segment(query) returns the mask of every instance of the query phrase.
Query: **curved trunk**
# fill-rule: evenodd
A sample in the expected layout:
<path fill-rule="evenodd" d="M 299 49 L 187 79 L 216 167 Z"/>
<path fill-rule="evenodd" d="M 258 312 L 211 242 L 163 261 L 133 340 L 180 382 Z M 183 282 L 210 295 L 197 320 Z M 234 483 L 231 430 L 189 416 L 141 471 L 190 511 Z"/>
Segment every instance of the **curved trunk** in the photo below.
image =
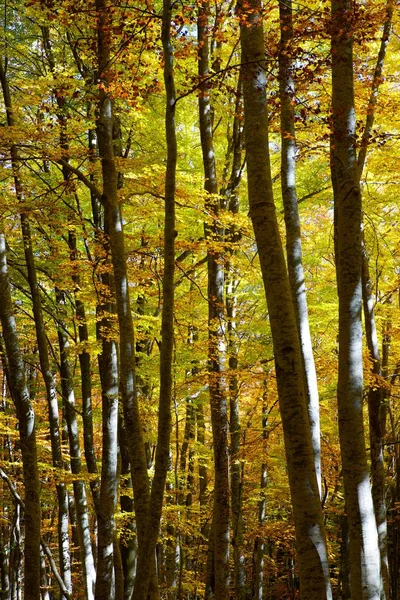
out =
<path fill-rule="evenodd" d="M 281 184 L 286 232 L 286 249 L 289 278 L 296 320 L 300 341 L 301 357 L 304 371 L 304 381 L 311 432 L 316 474 L 319 491 L 321 496 L 321 458 L 320 435 L 319 401 L 317 381 L 309 323 L 304 270 L 303 266 L 300 221 L 296 188 L 296 145 L 293 101 L 295 93 L 292 54 L 293 33 L 292 0 L 280 0 L 279 5 L 281 34 L 279 60 L 279 84 L 281 108 L 280 116 L 281 128 Z"/>
<path fill-rule="evenodd" d="M 331 594 L 323 518 L 318 489 L 304 387 L 299 341 L 290 288 L 275 210 L 270 169 L 266 88 L 266 76 L 263 63 L 265 53 L 260 1 L 252 0 L 245 3 L 239 2 L 239 15 L 241 20 L 242 73 L 245 119 L 245 143 L 247 154 L 247 169 L 250 212 L 257 244 L 268 309 L 273 341 L 280 409 L 281 413 L 296 536 L 297 553 L 300 576 L 301 598 L 305 600 L 322 600 L 331 599 Z"/>

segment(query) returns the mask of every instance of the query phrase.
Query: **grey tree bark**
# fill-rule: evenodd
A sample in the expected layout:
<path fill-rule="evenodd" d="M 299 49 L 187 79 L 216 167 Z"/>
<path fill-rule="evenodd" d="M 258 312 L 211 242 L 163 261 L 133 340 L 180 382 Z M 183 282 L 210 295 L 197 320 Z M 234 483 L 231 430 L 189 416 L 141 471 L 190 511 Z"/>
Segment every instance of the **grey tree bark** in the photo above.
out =
<path fill-rule="evenodd" d="M 353 61 L 352 4 L 347 0 L 332 0 L 331 8 L 332 12 L 332 143 L 331 164 L 336 215 L 337 239 L 337 274 L 339 311 L 338 421 L 344 483 L 346 511 L 348 516 L 350 543 L 350 581 L 352 600 L 378 600 L 380 596 L 380 558 L 365 446 L 362 405 L 363 395 L 362 332 L 361 318 L 362 298 L 361 271 L 362 260 L 361 251 L 361 202 L 355 145 L 356 137 L 356 121 L 354 104 Z"/>
<path fill-rule="evenodd" d="M 261 12 L 261 3 L 257 0 L 252 0 L 246 3 L 238 2 L 238 13 L 240 21 L 242 56 L 242 76 L 244 96 L 245 131 L 245 144 L 247 155 L 247 172 L 250 213 L 258 249 L 273 341 L 280 408 L 281 413 L 296 536 L 297 553 L 300 576 L 300 597 L 305 600 L 332 599 L 322 510 L 320 503 L 306 402 L 299 340 L 290 288 L 277 221 L 272 189 L 269 153 L 267 101 L 266 92 L 265 53 Z"/>
<path fill-rule="evenodd" d="M 321 496 L 321 455 L 320 432 L 319 401 L 317 378 L 314 360 L 309 323 L 304 269 L 303 264 L 300 219 L 296 187 L 296 151 L 295 128 L 293 99 L 295 94 L 293 45 L 293 17 L 291 0 L 281 0 L 279 3 L 280 27 L 279 78 L 281 139 L 281 184 L 286 232 L 286 250 L 289 278 L 296 320 L 300 341 L 301 357 L 304 373 L 304 381 L 311 432 L 315 466 L 319 492 Z"/>
<path fill-rule="evenodd" d="M 214 525 L 212 546 L 214 557 L 215 596 L 220 600 L 227 600 L 229 596 L 229 562 L 230 516 L 228 436 L 228 421 L 226 391 L 225 370 L 224 294 L 224 259 L 221 244 L 223 240 L 223 232 L 217 220 L 221 201 L 217 199 L 218 191 L 213 135 L 212 111 L 209 90 L 202 82 L 209 74 L 209 55 L 208 22 L 209 2 L 205 0 L 199 4 L 197 26 L 198 50 L 198 72 L 200 81 L 199 108 L 199 123 L 205 182 L 204 189 L 210 195 L 206 202 L 206 207 L 213 222 L 205 225 L 205 234 L 208 242 L 207 251 L 208 281 L 208 317 L 209 335 L 208 346 L 209 380 L 211 417 L 214 451 Z"/>

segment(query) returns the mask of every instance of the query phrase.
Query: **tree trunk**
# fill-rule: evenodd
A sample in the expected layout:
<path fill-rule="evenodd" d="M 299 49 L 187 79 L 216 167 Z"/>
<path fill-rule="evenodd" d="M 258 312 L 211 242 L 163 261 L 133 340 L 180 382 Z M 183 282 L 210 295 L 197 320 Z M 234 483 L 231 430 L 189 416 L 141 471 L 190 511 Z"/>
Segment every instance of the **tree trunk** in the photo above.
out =
<path fill-rule="evenodd" d="M 231 515 L 232 529 L 231 542 L 233 549 L 233 575 L 236 600 L 244 600 L 246 595 L 245 585 L 246 581 L 245 562 L 243 547 L 242 491 L 243 481 L 243 467 L 240 459 L 241 431 L 239 405 L 238 350 L 237 316 L 238 304 L 237 291 L 240 281 L 240 275 L 237 270 L 237 257 L 241 233 L 235 222 L 236 218 L 239 213 L 239 200 L 238 189 L 241 179 L 243 166 L 242 162 L 243 136 L 241 90 L 240 78 L 238 78 L 237 93 L 237 99 L 235 105 L 235 114 L 232 126 L 228 125 L 228 150 L 226 155 L 223 180 L 229 179 L 219 195 L 225 199 L 224 203 L 232 217 L 233 224 L 225 230 L 225 238 L 227 245 L 225 267 L 225 298 L 228 345 L 227 349 L 229 370 L 227 374 L 229 395 L 230 463 L 231 497 Z"/>
<path fill-rule="evenodd" d="M 13 311 L 7 265 L 5 236 L 1 231 L 0 236 L 0 317 L 8 360 L 9 370 L 9 386 L 18 416 L 25 489 L 25 554 L 24 577 L 25 590 L 29 590 L 32 600 L 39 600 L 40 594 L 40 498 L 39 477 L 37 461 L 35 418 L 33 408 L 30 402 L 25 376 L 25 370 L 19 344 Z M 10 92 L 5 69 L 0 61 L 0 77 L 3 93 L 4 102 L 6 109 L 8 126 L 14 125 Z M 22 195 L 22 190 L 16 171 L 17 149 L 12 145 L 11 153 L 17 197 Z"/>
<path fill-rule="evenodd" d="M 280 0 L 279 5 L 281 34 L 279 60 L 279 83 L 281 110 L 280 114 L 281 132 L 281 184 L 286 232 L 286 249 L 289 278 L 296 320 L 300 341 L 301 357 L 304 373 L 304 379 L 308 413 L 310 423 L 316 473 L 319 493 L 321 497 L 321 460 L 319 403 L 318 388 L 309 323 L 304 270 L 303 266 L 300 221 L 296 188 L 296 151 L 294 109 L 293 105 L 295 93 L 293 49 L 293 29 L 292 0 Z"/>
<path fill-rule="evenodd" d="M 58 337 L 60 352 L 60 369 L 62 396 L 65 410 L 65 417 L 67 426 L 70 456 L 71 471 L 74 476 L 73 486 L 76 510 L 78 535 L 82 559 L 85 593 L 87 600 L 93 600 L 94 596 L 95 576 L 95 568 L 92 548 L 85 483 L 82 478 L 81 453 L 78 426 L 75 409 L 75 399 L 72 376 L 68 352 L 68 337 L 61 317 L 58 323 Z M 63 312 L 64 294 L 56 289 L 56 297 L 60 316 Z"/>
<path fill-rule="evenodd" d="M 363 240 L 362 245 L 362 289 L 364 316 L 367 345 L 372 363 L 372 372 L 377 380 L 368 388 L 368 400 L 369 434 L 371 463 L 372 495 L 376 522 L 381 563 L 381 600 L 389 600 L 389 588 L 390 578 L 389 574 L 386 505 L 385 475 L 384 448 L 383 444 L 386 426 L 385 407 L 384 409 L 385 392 L 379 379 L 382 378 L 382 373 L 379 347 L 374 314 L 374 304 L 371 291 L 371 282 L 369 272 L 368 258 Z"/>
<path fill-rule="evenodd" d="M 255 540 L 253 555 L 253 583 L 252 600 L 263 600 L 264 584 L 264 576 L 263 572 L 264 564 L 265 540 L 261 536 L 257 536 Z M 258 503 L 258 522 L 259 526 L 263 526 L 266 516 L 266 495 L 265 491 L 268 483 L 268 477 L 267 464 L 263 462 L 261 466 L 260 487 L 260 499 Z M 267 374 L 265 381 L 265 386 L 263 394 L 262 417 L 262 431 L 263 447 L 264 453 L 267 449 L 268 433 L 267 429 L 268 423 L 268 404 L 267 406 L 268 393 L 269 375 Z"/>
<path fill-rule="evenodd" d="M 76 315 L 78 326 L 79 341 L 83 345 L 83 349 L 79 354 L 79 360 L 81 376 L 82 412 L 84 453 L 88 472 L 92 474 L 97 474 L 96 456 L 94 442 L 92 411 L 92 390 L 91 359 L 90 354 L 85 347 L 89 340 L 88 327 L 87 328 L 85 305 L 77 296 L 81 286 L 79 273 L 75 270 L 71 276 L 75 285 L 75 297 Z M 98 513 L 100 505 L 100 498 L 99 481 L 97 479 L 89 481 L 96 513 Z M 72 261 L 77 261 L 77 252 L 76 237 L 74 232 L 70 231 L 68 235 L 68 240 Z"/>
<path fill-rule="evenodd" d="M 167 159 L 165 179 L 164 259 L 163 292 L 163 300 L 161 330 L 162 340 L 160 354 L 160 388 L 157 444 L 154 475 L 146 523 L 145 542 L 146 552 L 139 553 L 135 585 L 132 600 L 143 600 L 147 597 L 152 559 L 155 553 L 161 518 L 164 493 L 169 461 L 171 422 L 172 370 L 174 339 L 174 281 L 175 259 L 175 202 L 177 147 L 175 127 L 175 90 L 173 64 L 173 51 L 171 37 L 171 16 L 172 6 L 169 0 L 164 0 L 162 20 L 162 39 L 164 58 L 164 79 L 166 94 L 165 125 L 167 148 Z"/>
<path fill-rule="evenodd" d="M 24 584 L 25 592 L 31 600 L 40 600 L 40 540 L 41 518 L 39 475 L 37 459 L 35 417 L 33 408 L 30 402 L 25 376 L 25 368 L 19 344 L 11 297 L 6 256 L 6 245 L 4 233 L 0 233 L 0 318 L 9 368 L 9 379 L 8 383 L 17 412 L 23 469 L 25 493 L 25 505 Z"/>
<path fill-rule="evenodd" d="M 332 0 L 332 120 L 333 124 L 332 141 L 332 167 L 334 178 L 334 196 L 337 218 L 337 274 L 339 305 L 339 361 L 338 384 L 338 411 L 339 433 L 343 471 L 346 510 L 349 524 L 350 580 L 352 600 L 380 600 L 380 558 L 365 446 L 362 405 L 363 394 L 362 332 L 361 317 L 362 290 L 361 281 L 361 196 L 358 177 L 355 146 L 356 134 L 356 123 L 354 102 L 352 45 L 353 35 L 350 29 L 353 7 L 349 0 Z"/>
<path fill-rule="evenodd" d="M 258 249 L 268 309 L 274 349 L 279 400 L 283 429 L 295 528 L 301 590 L 300 597 L 305 600 L 331 599 L 327 553 L 322 511 L 320 503 L 305 394 L 299 341 L 289 283 L 277 221 L 272 190 L 269 155 L 268 122 L 264 60 L 265 53 L 260 1 L 255 0 L 245 3 L 239 2 L 239 17 L 241 21 L 242 73 L 245 119 L 245 142 L 247 154 L 247 169 L 250 212 Z"/>
<path fill-rule="evenodd" d="M 49 416 L 50 435 L 53 465 L 57 469 L 62 470 L 63 466 L 59 422 L 58 404 L 55 377 L 51 369 L 48 353 L 48 347 L 42 311 L 41 298 L 37 277 L 31 237 L 29 218 L 26 213 L 21 212 L 20 216 L 28 283 L 30 288 L 41 372 L 45 385 Z M 59 482 L 56 486 L 58 501 L 58 533 L 59 555 L 61 571 L 67 589 L 71 592 L 71 574 L 68 523 L 68 508 L 66 486 Z M 18 151 L 14 145 L 11 149 L 12 163 L 14 171 L 15 192 L 20 206 L 24 201 L 24 195 L 22 183 L 18 175 Z M 10 127 L 15 125 L 12 108 L 10 89 L 5 75 L 2 70 L 0 74 L 2 80 L 4 100 L 7 107 L 7 122 Z"/>
<path fill-rule="evenodd" d="M 229 488 L 228 421 L 225 380 L 224 375 L 225 345 L 224 324 L 224 258 L 221 246 L 223 235 L 221 227 L 217 222 L 220 202 L 216 197 L 218 190 L 213 139 L 212 112 L 208 87 L 200 83 L 209 75 L 209 44 L 207 32 L 209 5 L 207 0 L 199 4 L 197 25 L 198 33 L 198 70 L 200 82 L 199 107 L 199 120 L 205 182 L 204 187 L 210 197 L 206 201 L 206 207 L 213 220 L 213 225 L 204 225 L 207 242 L 208 288 L 208 312 L 209 342 L 208 349 L 210 404 L 214 451 L 214 547 L 215 595 L 220 600 L 227 600 L 229 596 L 229 554 L 230 528 L 229 515 L 230 507 Z"/>
<path fill-rule="evenodd" d="M 385 391 L 378 381 L 368 389 L 368 402 L 372 488 L 372 493 L 378 536 L 381 564 L 381 600 L 389 600 L 390 575 L 389 571 L 387 529 L 384 451 L 383 442 L 386 426 L 386 410 L 383 406 Z M 369 141 L 372 131 L 379 88 L 382 81 L 382 74 L 391 28 L 394 0 L 388 0 L 386 7 L 386 17 L 372 83 L 371 91 L 367 109 L 367 115 L 357 161 L 358 179 L 361 180 Z M 365 328 L 367 344 L 372 364 L 372 373 L 378 379 L 382 376 L 381 364 L 375 318 L 374 303 L 372 295 L 368 256 L 363 235 L 362 240 L 362 290 Z"/>
<path fill-rule="evenodd" d="M 117 348 L 115 340 L 103 338 L 101 362 L 102 374 L 102 462 L 99 509 L 98 514 L 98 529 L 97 564 L 95 600 L 112 600 L 116 597 L 115 592 L 114 557 L 115 515 L 117 500 L 118 477 L 117 470 L 118 444 L 118 404 L 119 400 L 118 377 Z"/>
<path fill-rule="evenodd" d="M 131 600 L 136 572 L 137 540 L 134 524 L 132 520 L 124 518 L 124 527 L 120 534 L 120 552 L 124 577 L 124 593 L 123 600 Z M 132 484 L 131 480 L 126 481 L 126 477 L 130 472 L 129 454 L 127 448 L 126 433 L 122 417 L 120 415 L 120 421 L 118 430 L 121 461 L 121 468 L 120 472 L 123 485 L 120 490 L 120 497 L 121 513 L 132 513 L 134 510 L 133 501 L 131 492 Z"/>
<path fill-rule="evenodd" d="M 96 0 L 96 8 L 98 20 L 97 33 L 98 68 L 98 79 L 101 83 L 98 95 L 98 117 L 96 126 L 99 154 L 101 161 L 103 192 L 101 199 L 104 206 L 106 229 L 108 233 L 111 252 L 119 329 L 120 387 L 126 430 L 130 433 L 127 437 L 131 469 L 139 549 L 139 556 L 145 533 L 146 518 L 149 501 L 149 485 L 145 452 L 135 384 L 135 359 L 134 355 L 135 343 L 126 265 L 124 235 L 121 209 L 118 198 L 118 174 L 115 159 L 113 133 L 113 110 L 112 101 L 108 92 L 109 81 L 112 76 L 111 70 L 111 46 L 110 7 L 107 0 Z"/>

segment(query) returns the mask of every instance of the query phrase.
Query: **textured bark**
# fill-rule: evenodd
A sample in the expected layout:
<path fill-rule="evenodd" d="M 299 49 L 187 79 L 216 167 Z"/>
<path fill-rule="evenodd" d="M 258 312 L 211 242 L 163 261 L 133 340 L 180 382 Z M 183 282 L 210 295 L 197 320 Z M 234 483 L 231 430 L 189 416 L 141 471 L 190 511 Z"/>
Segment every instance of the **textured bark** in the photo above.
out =
<path fill-rule="evenodd" d="M 175 202 L 177 147 L 175 127 L 175 90 L 173 64 L 173 51 L 171 37 L 171 15 L 172 7 L 169 0 L 164 0 L 162 19 L 162 38 L 164 61 L 164 81 L 166 93 L 165 126 L 167 149 L 167 159 L 165 179 L 164 257 L 163 292 L 163 300 L 161 326 L 160 375 L 160 390 L 158 416 L 158 429 L 154 476 L 152 484 L 150 500 L 146 521 L 144 544 L 146 552 L 139 553 L 135 585 L 132 600 L 142 600 L 147 597 L 148 592 L 152 558 L 155 552 L 159 532 L 166 479 L 169 465 L 169 450 L 171 426 L 172 370 L 174 339 L 174 281 L 175 259 Z"/>
<path fill-rule="evenodd" d="M 304 387 L 299 341 L 289 283 L 277 221 L 273 197 L 269 157 L 268 124 L 264 62 L 265 51 L 261 15 L 261 4 L 256 0 L 239 4 L 239 16 L 241 24 L 242 76 L 244 95 L 245 129 L 245 142 L 247 154 L 247 171 L 250 212 L 258 249 L 273 341 L 280 409 L 282 421 L 295 528 L 297 552 L 301 586 L 300 597 L 305 600 L 330 599 L 331 594 L 323 518 L 318 489 Z"/>
<path fill-rule="evenodd" d="M 295 94 L 293 44 L 293 27 L 292 0 L 281 0 L 279 4 L 280 22 L 279 85 L 281 109 L 280 113 L 281 135 L 281 184 L 286 232 L 286 249 L 289 278 L 300 342 L 301 356 L 304 373 L 304 381 L 308 412 L 311 430 L 315 467 L 319 492 L 321 496 L 321 458 L 320 435 L 319 401 L 317 379 L 309 323 L 304 270 L 303 266 L 301 233 L 296 186 L 296 147 L 293 98 Z"/>
<path fill-rule="evenodd" d="M 224 257 L 220 247 L 223 240 L 223 232 L 217 222 L 220 202 L 216 197 L 218 193 L 213 135 L 212 112 L 209 91 L 206 85 L 201 84 L 199 98 L 199 123 L 205 182 L 204 187 L 209 196 L 206 202 L 206 208 L 214 222 L 210 225 L 205 225 L 205 234 L 208 242 L 207 251 L 208 281 L 208 321 L 209 333 L 208 346 L 209 380 L 211 417 L 214 451 L 214 549 L 215 595 L 220 600 L 229 599 L 229 553 L 230 519 L 228 436 L 228 422 L 226 392 L 226 385 L 224 375 L 225 346 L 224 317 Z M 197 25 L 198 41 L 198 70 L 200 82 L 209 75 L 209 44 L 207 31 L 209 4 L 206 0 L 199 4 Z"/>
<path fill-rule="evenodd" d="M 362 412 L 363 382 L 361 307 L 362 303 L 361 284 L 361 197 L 358 178 L 355 146 L 356 134 L 356 121 L 354 105 L 352 35 L 351 28 L 353 7 L 349 0 L 332 0 L 332 168 L 334 176 L 334 196 L 337 218 L 337 273 L 339 308 L 338 420 L 344 483 L 346 510 L 348 518 L 350 542 L 350 581 L 352 600 L 378 600 L 380 596 L 380 560 L 376 525 L 366 455 Z"/>
<path fill-rule="evenodd" d="M 6 257 L 6 245 L 4 233 L 0 233 L 0 318 L 9 368 L 9 386 L 16 409 L 18 419 L 25 491 L 25 533 L 24 556 L 24 586 L 25 592 L 31 600 L 40 600 L 40 537 L 41 515 L 39 477 L 37 459 L 35 419 L 34 411 L 29 399 L 25 376 L 25 368 L 19 344 L 12 304 Z"/>
<path fill-rule="evenodd" d="M 201 457 L 198 462 L 199 484 L 199 502 L 200 508 L 204 507 L 207 503 L 208 495 L 208 481 L 209 481 L 206 461 Z M 200 403 L 196 409 L 197 438 L 197 442 L 201 448 L 205 446 L 205 423 L 204 419 L 203 408 Z"/>

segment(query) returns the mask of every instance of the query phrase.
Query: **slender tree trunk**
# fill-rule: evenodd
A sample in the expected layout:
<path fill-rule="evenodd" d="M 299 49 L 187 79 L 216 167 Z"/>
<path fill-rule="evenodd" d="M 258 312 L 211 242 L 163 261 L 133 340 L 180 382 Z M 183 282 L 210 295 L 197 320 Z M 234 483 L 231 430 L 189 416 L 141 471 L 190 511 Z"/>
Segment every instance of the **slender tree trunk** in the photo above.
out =
<path fill-rule="evenodd" d="M 238 278 L 232 265 L 232 258 L 235 253 L 231 250 L 226 266 L 226 305 L 228 348 L 228 361 L 229 367 L 228 378 L 229 384 L 230 424 L 230 459 L 231 481 L 232 531 L 232 539 L 234 566 L 234 587 L 236 600 L 244 600 L 246 592 L 245 587 L 245 576 L 243 546 L 242 492 L 243 480 L 241 457 L 241 431 L 239 407 L 239 386 L 237 370 L 239 366 L 238 355 L 238 343 L 236 327 L 237 311 L 237 297 L 236 290 L 238 283 Z M 238 214 L 239 207 L 238 198 L 231 197 L 229 208 L 232 215 Z M 227 237 L 227 242 L 233 244 L 238 243 L 238 233 L 233 230 Z"/>
<path fill-rule="evenodd" d="M 388 600 L 390 578 L 389 574 L 386 505 L 385 474 L 384 449 L 383 442 L 385 434 L 386 423 L 384 403 L 385 399 L 385 391 L 377 380 L 368 390 L 369 439 L 370 445 L 372 488 L 372 495 L 377 529 L 381 563 L 381 600 Z M 364 242 L 362 242 L 362 288 L 365 328 L 367 344 L 372 363 L 372 373 L 377 379 L 382 377 L 381 362 L 374 313 L 374 304 L 371 291 L 371 282 L 369 272 L 368 259 Z"/>
<path fill-rule="evenodd" d="M 223 180 L 228 180 L 226 185 L 221 191 L 221 196 L 226 199 L 225 203 L 234 223 L 225 231 L 225 239 L 227 245 L 225 271 L 225 300 L 227 324 L 227 335 L 228 345 L 227 349 L 229 370 L 227 374 L 229 395 L 230 463 L 231 498 L 231 515 L 232 529 L 231 542 L 233 549 L 233 575 L 236 600 L 244 600 L 246 593 L 245 585 L 246 581 L 245 562 L 243 547 L 243 533 L 242 500 L 243 470 L 240 458 L 241 431 L 239 405 L 238 356 L 237 312 L 238 308 L 237 290 L 241 276 L 237 273 L 237 251 L 241 238 L 241 232 L 235 223 L 236 217 L 239 213 L 239 200 L 238 189 L 241 179 L 243 167 L 242 162 L 243 138 L 241 87 L 240 77 L 238 78 L 237 93 L 233 123 L 228 125 L 228 150 L 226 156 Z"/>
<path fill-rule="evenodd" d="M 337 217 L 337 274 L 339 305 L 339 362 L 338 385 L 338 419 L 344 483 L 346 510 L 349 524 L 350 546 L 350 580 L 352 600 L 378 600 L 380 596 L 380 558 L 365 446 L 362 405 L 363 392 L 362 334 L 361 315 L 362 293 L 361 278 L 361 196 L 358 177 L 355 146 L 356 134 L 356 122 L 354 102 L 352 46 L 353 42 L 352 25 L 353 5 L 347 0 L 332 0 L 332 120 L 333 124 L 332 143 L 332 167 L 334 175 L 334 195 Z"/>
<path fill-rule="evenodd" d="M 281 34 L 279 60 L 279 84 L 281 108 L 280 116 L 281 128 L 281 184 L 286 232 L 286 249 L 289 278 L 297 326 L 300 339 L 300 345 L 308 412 L 311 430 L 315 467 L 319 492 L 321 496 L 321 459 L 320 436 L 319 401 L 317 381 L 308 316 L 304 268 L 303 267 L 300 222 L 296 189 L 296 151 L 294 109 L 293 104 L 295 92 L 293 49 L 293 27 L 292 0 L 280 0 L 279 5 Z"/>
<path fill-rule="evenodd" d="M 25 376 L 25 368 L 19 344 L 11 297 L 7 263 L 6 258 L 6 245 L 4 233 L 0 233 L 0 318 L 9 368 L 9 379 L 8 383 L 17 412 L 23 468 L 25 498 L 24 590 L 31 600 L 40 600 L 40 539 L 41 517 L 39 477 L 37 458 L 35 418 L 34 410 L 30 402 Z M 2 72 L 0 74 L 3 82 Z"/>
<path fill-rule="evenodd" d="M 81 376 L 82 412 L 84 453 L 88 472 L 94 475 L 98 472 L 97 467 L 94 440 L 92 409 L 92 390 L 91 359 L 90 354 L 85 347 L 89 340 L 89 336 L 86 318 L 85 304 L 77 297 L 81 286 L 79 273 L 75 270 L 72 275 L 72 277 L 75 287 L 75 298 L 76 314 L 78 325 L 79 342 L 84 346 L 82 350 L 79 354 L 79 360 Z M 96 513 L 98 513 L 100 504 L 100 492 L 98 479 L 89 481 Z M 70 231 L 68 235 L 68 240 L 72 261 L 77 261 L 77 250 L 76 237 L 74 232 Z"/>
<path fill-rule="evenodd" d="M 0 526 L 0 568 L 1 576 L 0 581 L 1 589 L 0 596 L 1 600 L 9 600 L 10 596 L 9 573 L 9 555 L 10 551 L 9 536 L 9 528 L 4 525 L 5 518 L 3 513 L 2 520 L 3 518 L 3 522 Z"/>
<path fill-rule="evenodd" d="M 65 417 L 67 425 L 70 455 L 71 473 L 76 476 L 73 483 L 77 520 L 78 535 L 81 552 L 86 600 L 93 600 L 94 596 L 95 576 L 95 568 L 92 548 L 86 492 L 84 480 L 78 477 L 82 477 L 81 454 L 78 426 L 75 409 L 75 399 L 72 376 L 68 352 L 68 337 L 61 317 L 58 323 L 58 337 L 60 352 L 60 369 L 62 396 L 65 409 Z M 56 297 L 59 308 L 59 315 L 63 314 L 64 294 L 56 289 Z"/>
<path fill-rule="evenodd" d="M 26 213 L 21 212 L 20 216 L 28 283 L 30 288 L 41 371 L 45 385 L 49 416 L 50 436 L 52 451 L 53 466 L 59 470 L 63 468 L 57 394 L 54 374 L 51 369 L 48 352 L 48 347 L 42 312 L 41 299 L 36 270 L 31 237 L 29 218 Z M 61 571 L 67 590 L 71 591 L 71 574 L 68 523 L 68 508 L 66 486 L 59 482 L 56 486 L 58 501 L 58 531 L 59 553 Z M 14 173 L 15 190 L 18 202 L 22 206 L 24 199 L 23 185 L 18 175 L 18 151 L 14 145 L 11 150 Z M 10 90 L 5 74 L 1 72 L 4 99 L 7 107 L 7 122 L 10 127 L 15 125 L 12 108 Z"/>
<path fill-rule="evenodd" d="M 110 6 L 106 0 L 96 0 L 96 8 L 98 20 L 97 33 L 98 55 L 98 78 L 100 82 L 98 100 L 97 138 L 102 171 L 103 193 L 101 199 L 104 206 L 105 219 L 111 252 L 119 330 L 120 378 L 120 388 L 126 429 L 129 433 L 127 437 L 131 469 L 139 549 L 139 556 L 145 534 L 146 518 L 149 501 L 149 485 L 144 444 L 135 384 L 135 359 L 134 355 L 135 343 L 126 265 L 124 235 L 121 210 L 118 198 L 118 174 L 115 160 L 113 134 L 113 108 L 108 89 L 111 73 L 111 45 Z"/>
<path fill-rule="evenodd" d="M 2 325 L 4 341 L 7 353 L 10 377 L 8 382 L 16 409 L 19 425 L 25 488 L 25 555 L 24 578 L 25 589 L 30 591 L 32 600 L 39 600 L 40 594 L 40 502 L 39 479 L 37 459 L 35 423 L 35 415 L 29 398 L 22 356 L 19 346 L 15 320 L 13 314 L 12 303 L 6 257 L 6 247 L 4 234 L 0 232 L 0 318 Z M 10 92 L 5 68 L 0 60 L 0 77 L 7 116 L 8 127 L 14 125 Z M 17 197 L 22 197 L 22 189 L 17 175 L 16 164 L 18 157 L 16 147 L 12 146 L 11 153 Z"/>
<path fill-rule="evenodd" d="M 124 528 L 120 535 L 120 550 L 124 579 L 124 593 L 123 600 L 131 600 L 136 572 L 137 541 L 134 523 L 129 519 L 124 519 Z M 132 485 L 131 480 L 126 481 L 126 477 L 130 472 L 129 456 L 126 439 L 126 433 L 122 417 L 120 417 L 119 430 L 119 443 L 121 462 L 121 479 L 124 483 L 120 491 L 120 503 L 122 513 L 132 513 L 134 509 L 131 491 Z"/>
<path fill-rule="evenodd" d="M 264 576 L 263 572 L 264 566 L 265 541 L 262 536 L 257 536 L 254 543 L 253 562 L 253 583 L 252 600 L 263 600 L 264 584 Z M 258 507 L 258 520 L 259 526 L 263 525 L 266 518 L 266 495 L 265 491 L 268 483 L 268 476 L 267 465 L 264 461 L 261 466 L 260 485 L 261 492 Z M 263 395 L 262 418 L 262 429 L 263 449 L 266 451 L 268 436 L 267 428 L 268 424 L 268 404 L 267 406 L 268 391 L 269 375 L 266 375 L 265 387 Z"/>
<path fill-rule="evenodd" d="M 24 243 L 24 249 L 28 275 L 28 280 L 31 292 L 34 317 L 41 370 L 45 385 L 49 416 L 50 434 L 53 461 L 53 465 L 56 469 L 63 470 L 63 465 L 57 394 L 55 383 L 55 377 L 52 372 L 49 359 L 46 335 L 41 305 L 41 298 L 37 278 L 32 245 L 29 220 L 28 215 L 21 213 L 21 224 Z M 58 483 L 56 487 L 58 502 L 58 533 L 59 555 L 61 572 L 67 591 L 72 592 L 68 510 L 68 503 L 67 490 L 64 483 Z"/>
<path fill-rule="evenodd" d="M 247 169 L 250 212 L 257 244 L 266 296 L 274 349 L 280 409 L 281 413 L 296 536 L 296 543 L 301 587 L 300 596 L 303 600 L 332 599 L 323 518 L 319 495 L 305 394 L 299 341 L 289 283 L 278 226 L 273 196 L 269 157 L 268 120 L 264 63 L 265 53 L 260 1 L 252 0 L 244 4 L 240 1 L 238 14 L 241 21 L 242 73 L 245 119 L 245 142 L 247 154 Z"/>
<path fill-rule="evenodd" d="M 96 587 L 95 592 L 95 600 L 113 600 L 115 596 L 114 557 L 115 515 L 117 500 L 117 487 L 118 482 L 117 467 L 118 445 L 117 441 L 118 423 L 118 400 L 119 396 L 118 381 L 117 349 L 115 341 L 111 339 L 103 339 L 103 349 L 101 358 L 102 376 L 102 465 L 99 508 L 98 515 L 98 541 Z"/>
<path fill-rule="evenodd" d="M 372 495 L 376 520 L 381 563 L 381 600 L 388 600 L 390 579 L 388 553 L 385 478 L 384 449 L 383 442 L 386 425 L 386 410 L 383 406 L 385 391 L 378 382 L 368 389 L 368 402 L 372 487 Z M 358 179 L 361 180 L 369 141 L 373 127 L 378 93 L 382 77 L 384 63 L 390 34 L 393 12 L 393 0 L 388 0 L 386 7 L 386 16 L 367 109 L 367 115 L 357 160 Z M 368 256 L 363 235 L 362 240 L 362 290 L 365 328 L 367 344 L 372 364 L 372 374 L 378 378 L 382 376 L 382 372 L 374 310 L 374 303 L 372 295 Z"/>
<path fill-rule="evenodd" d="M 225 339 L 223 324 L 224 320 L 224 256 L 220 247 L 223 240 L 223 232 L 217 223 L 220 201 L 215 198 L 218 192 L 213 136 L 212 113 L 209 91 L 205 85 L 200 85 L 199 104 L 199 117 L 201 142 L 206 192 L 211 195 L 206 201 L 208 210 L 214 222 L 211 226 L 205 225 L 205 231 L 208 242 L 207 256 L 208 272 L 208 309 L 209 343 L 208 352 L 210 401 L 214 451 L 214 547 L 215 595 L 220 600 L 229 599 L 229 554 L 230 528 L 229 515 L 230 507 L 229 488 L 228 423 L 225 377 L 224 379 Z M 207 0 L 199 3 L 198 24 L 198 64 L 200 83 L 209 73 L 209 42 L 207 32 L 209 5 Z"/>
<path fill-rule="evenodd" d="M 147 597 L 151 567 L 151 561 L 155 551 L 159 533 L 165 485 L 169 462 L 171 422 L 172 370 L 174 339 L 174 281 L 175 259 L 175 202 L 177 147 L 175 127 L 175 90 L 173 64 L 173 51 L 171 37 L 171 24 L 172 6 L 169 0 L 163 0 L 162 39 L 164 58 L 164 79 L 166 94 L 165 125 L 167 148 L 167 161 L 165 179 L 164 259 L 163 292 L 163 300 L 161 330 L 162 340 L 160 354 L 160 388 L 157 445 L 155 460 L 155 467 L 150 500 L 146 522 L 145 543 L 146 552 L 139 552 L 136 580 L 132 600 L 142 600 Z"/>
<path fill-rule="evenodd" d="M 20 591 L 22 574 L 21 570 L 22 554 L 20 523 L 20 513 L 21 511 L 20 506 L 16 501 L 15 509 L 12 521 L 10 539 L 10 548 L 9 571 L 10 593 L 10 600 L 18 600 L 21 596 L 21 589 Z"/>
<path fill-rule="evenodd" d="M 357 159 L 357 170 L 358 178 L 361 179 L 366 159 L 368 147 L 375 118 L 375 112 L 380 85 L 383 80 L 383 68 L 391 30 L 394 5 L 394 0 L 387 0 L 386 7 L 386 13 L 378 56 L 374 72 L 370 95 L 368 103 L 366 120 L 361 141 L 361 145 Z"/>

